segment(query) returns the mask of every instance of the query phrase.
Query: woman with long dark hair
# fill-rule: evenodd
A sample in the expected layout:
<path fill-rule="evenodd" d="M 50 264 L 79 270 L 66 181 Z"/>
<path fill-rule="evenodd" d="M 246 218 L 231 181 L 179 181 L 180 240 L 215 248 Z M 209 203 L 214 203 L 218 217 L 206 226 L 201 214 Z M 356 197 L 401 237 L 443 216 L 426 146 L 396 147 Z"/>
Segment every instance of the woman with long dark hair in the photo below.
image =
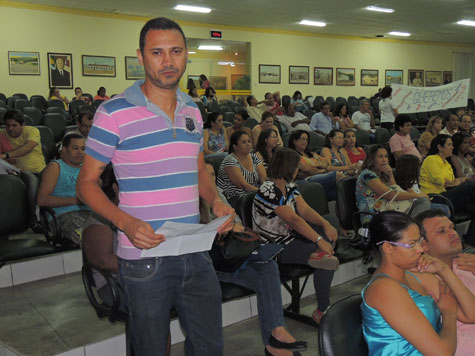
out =
<path fill-rule="evenodd" d="M 223 119 L 222 115 L 214 112 L 207 114 L 207 120 L 205 124 L 204 123 L 203 137 L 204 155 L 218 154 L 225 153 L 228 149 L 228 139 L 226 131 L 224 128 Z"/>
<path fill-rule="evenodd" d="M 352 176 L 356 174 L 360 167 L 359 163 L 351 163 L 346 151 L 343 149 L 344 143 L 344 137 L 343 133 L 339 130 L 332 130 L 326 137 L 326 143 L 327 147 L 324 147 L 321 152 L 321 156 L 329 163 L 328 171 L 339 171 Z"/>
<path fill-rule="evenodd" d="M 255 150 L 255 153 L 262 158 L 264 167 L 267 168 L 272 158 L 275 148 L 279 147 L 278 136 L 278 132 L 273 129 L 266 129 L 260 133 Z"/>

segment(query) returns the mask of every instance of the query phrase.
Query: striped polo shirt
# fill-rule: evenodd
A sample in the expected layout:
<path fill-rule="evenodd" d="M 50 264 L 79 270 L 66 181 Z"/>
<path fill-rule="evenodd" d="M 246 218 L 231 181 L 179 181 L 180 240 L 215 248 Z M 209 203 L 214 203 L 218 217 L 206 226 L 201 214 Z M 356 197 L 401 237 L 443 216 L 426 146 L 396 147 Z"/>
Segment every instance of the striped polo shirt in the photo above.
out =
<path fill-rule="evenodd" d="M 119 187 L 119 208 L 130 215 L 147 222 L 156 230 L 167 221 L 190 223 L 199 223 L 198 160 L 198 155 L 203 149 L 203 124 L 199 109 L 189 96 L 177 89 L 177 104 L 174 122 L 157 106 L 145 97 L 140 87 L 144 80 L 140 80 L 120 94 L 101 105 L 95 114 L 94 121 L 86 143 L 86 154 L 104 163 L 112 162 Z M 140 259 L 141 250 L 134 247 L 122 230 L 118 232 L 119 241 L 117 255 L 124 259 Z"/>

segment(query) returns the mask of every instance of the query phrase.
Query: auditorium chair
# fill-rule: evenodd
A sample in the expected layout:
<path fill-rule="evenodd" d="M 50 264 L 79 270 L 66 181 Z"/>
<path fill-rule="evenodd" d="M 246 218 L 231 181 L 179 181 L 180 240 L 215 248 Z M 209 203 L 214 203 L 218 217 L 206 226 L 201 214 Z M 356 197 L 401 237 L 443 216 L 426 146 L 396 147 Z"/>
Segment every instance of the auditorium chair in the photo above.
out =
<path fill-rule="evenodd" d="M 220 112 L 223 116 L 224 114 L 224 113 L 233 111 L 230 106 L 224 105 L 220 105 L 220 109 L 219 114 Z"/>
<path fill-rule="evenodd" d="M 357 130 L 355 134 L 356 136 L 356 146 L 358 147 L 362 147 L 370 145 L 370 137 L 368 132 L 364 130 Z"/>
<path fill-rule="evenodd" d="M 14 109 L 21 110 L 26 107 L 31 107 L 31 103 L 28 100 L 24 99 L 18 99 L 14 102 L 13 107 Z"/>
<path fill-rule="evenodd" d="M 57 113 L 62 115 L 68 122 L 70 121 L 70 117 L 68 113 L 64 110 L 64 107 L 58 108 L 60 107 L 48 107 L 45 112 L 46 114 L 53 113 Z"/>
<path fill-rule="evenodd" d="M 210 155 L 206 156 L 205 157 L 205 162 L 212 165 L 215 173 L 215 179 L 217 179 L 220 166 L 222 162 L 226 156 L 224 155 L 214 155 L 208 156 Z"/>
<path fill-rule="evenodd" d="M 94 99 L 94 105 L 96 108 L 100 108 L 99 107 L 105 100 L 100 99 L 96 99 L 95 101 Z"/>
<path fill-rule="evenodd" d="M 6 95 L 2 93 L 0 93 L 0 100 L 4 101 L 6 104 L 7 99 Z"/>
<path fill-rule="evenodd" d="M 304 113 L 304 114 L 307 118 L 311 120 L 311 119 L 316 112 L 314 111 L 316 110 L 308 109 L 310 110 L 306 110 Z"/>
<path fill-rule="evenodd" d="M 67 121 L 62 114 L 56 113 L 46 113 L 43 117 L 43 125 L 48 127 L 49 128 L 50 128 L 54 135 L 55 141 L 57 142 L 61 141 L 64 128 L 68 125 Z"/>
<path fill-rule="evenodd" d="M 309 137 L 308 150 L 313 151 L 318 150 L 316 149 L 321 150 L 321 148 L 325 147 L 325 143 L 326 139 L 325 136 L 322 135 L 312 131 L 310 131 L 309 133 L 308 131 Z"/>
<path fill-rule="evenodd" d="M 220 107 L 218 103 L 214 101 L 210 101 L 208 104 L 208 112 L 213 112 L 220 113 Z"/>
<path fill-rule="evenodd" d="M 34 126 L 36 126 L 41 125 L 42 119 L 42 115 L 41 111 L 37 108 L 33 107 L 25 107 L 21 110 L 24 114 L 29 116 L 33 120 Z"/>
<path fill-rule="evenodd" d="M 0 108 L 7 108 L 7 105 L 5 101 L 0 99 Z"/>
<path fill-rule="evenodd" d="M 30 101 L 32 105 L 32 107 L 34 107 L 42 111 L 43 112 L 45 111 L 47 107 L 47 103 L 45 98 L 43 96 L 39 95 L 33 95 L 30 97 Z"/>
<path fill-rule="evenodd" d="M 229 123 L 233 124 L 235 115 L 234 111 L 230 112 L 225 112 L 223 115 L 223 119 L 225 122 L 229 122 Z"/>
<path fill-rule="evenodd" d="M 5 124 L 4 119 L 5 113 L 9 110 L 6 108 L 0 107 L 0 124 Z"/>
<path fill-rule="evenodd" d="M 16 93 L 12 95 L 14 96 L 24 100 L 28 101 L 28 98 L 26 94 L 22 93 Z"/>
<path fill-rule="evenodd" d="M 40 220 L 46 240 L 52 245 L 63 251 L 73 250 L 79 248 L 79 245 L 76 244 L 62 235 L 59 218 L 54 209 L 47 207 L 40 207 L 39 213 L 40 215 Z"/>
<path fill-rule="evenodd" d="M 46 149 L 46 154 L 45 159 L 47 163 L 56 156 L 57 152 L 57 149 L 55 141 L 55 137 L 52 131 L 49 127 L 43 126 L 36 126 L 40 133 L 41 141 L 42 146 Z"/>
<path fill-rule="evenodd" d="M 291 133 L 290 133 L 287 132 L 282 135 L 282 139 L 284 147 L 288 147 L 289 143 L 289 138 L 290 140 Z"/>
<path fill-rule="evenodd" d="M 79 109 L 82 105 L 86 105 L 86 103 L 82 100 L 74 100 L 69 103 L 69 110 L 70 116 L 74 115 L 75 114 L 79 114 Z"/>
<path fill-rule="evenodd" d="M 47 108 L 56 107 L 64 109 L 64 104 L 62 100 L 56 99 L 52 99 L 47 101 Z"/>
<path fill-rule="evenodd" d="M 253 118 L 251 118 L 247 119 L 244 123 L 244 127 L 247 127 L 251 129 L 251 131 L 254 127 L 255 126 L 259 124 L 257 120 Z"/>
<path fill-rule="evenodd" d="M 24 125 L 27 126 L 35 126 L 33 119 L 28 115 L 24 114 L 23 117 L 24 121 Z"/>
<path fill-rule="evenodd" d="M 384 128 L 377 128 L 375 132 L 375 144 L 378 144 L 385 145 L 388 143 L 391 136 L 388 130 Z"/>

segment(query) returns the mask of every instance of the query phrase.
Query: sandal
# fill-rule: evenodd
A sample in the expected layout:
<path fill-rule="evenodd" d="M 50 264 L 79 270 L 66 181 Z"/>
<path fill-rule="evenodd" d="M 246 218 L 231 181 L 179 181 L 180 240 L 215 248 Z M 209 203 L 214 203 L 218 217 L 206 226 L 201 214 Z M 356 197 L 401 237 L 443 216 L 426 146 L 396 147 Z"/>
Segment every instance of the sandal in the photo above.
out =
<path fill-rule="evenodd" d="M 318 268 L 328 270 L 335 270 L 338 268 L 339 264 L 339 260 L 334 256 L 328 254 L 328 253 L 322 251 L 318 251 L 311 254 L 307 262 L 310 267 L 314 268 Z"/>

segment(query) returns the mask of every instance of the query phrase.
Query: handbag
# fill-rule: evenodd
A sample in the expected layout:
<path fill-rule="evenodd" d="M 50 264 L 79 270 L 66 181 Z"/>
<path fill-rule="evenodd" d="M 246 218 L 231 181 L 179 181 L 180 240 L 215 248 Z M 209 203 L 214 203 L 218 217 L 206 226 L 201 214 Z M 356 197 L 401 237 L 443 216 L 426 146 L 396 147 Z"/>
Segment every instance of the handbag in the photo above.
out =
<path fill-rule="evenodd" d="M 230 231 L 225 235 L 217 236 L 209 253 L 213 263 L 214 268 L 218 271 L 227 272 L 233 272 L 237 270 L 260 245 L 261 236 L 251 229 L 246 228 L 244 232 L 238 232 Z"/>
<path fill-rule="evenodd" d="M 397 211 L 405 213 L 409 212 L 413 204 L 414 199 L 410 199 L 395 201 L 400 192 L 407 192 L 398 185 L 396 184 L 389 186 L 389 190 L 377 198 L 374 204 L 374 209 L 379 212 L 391 210 L 392 211 Z M 395 191 L 396 193 L 391 200 L 381 199 L 389 193 Z"/>

